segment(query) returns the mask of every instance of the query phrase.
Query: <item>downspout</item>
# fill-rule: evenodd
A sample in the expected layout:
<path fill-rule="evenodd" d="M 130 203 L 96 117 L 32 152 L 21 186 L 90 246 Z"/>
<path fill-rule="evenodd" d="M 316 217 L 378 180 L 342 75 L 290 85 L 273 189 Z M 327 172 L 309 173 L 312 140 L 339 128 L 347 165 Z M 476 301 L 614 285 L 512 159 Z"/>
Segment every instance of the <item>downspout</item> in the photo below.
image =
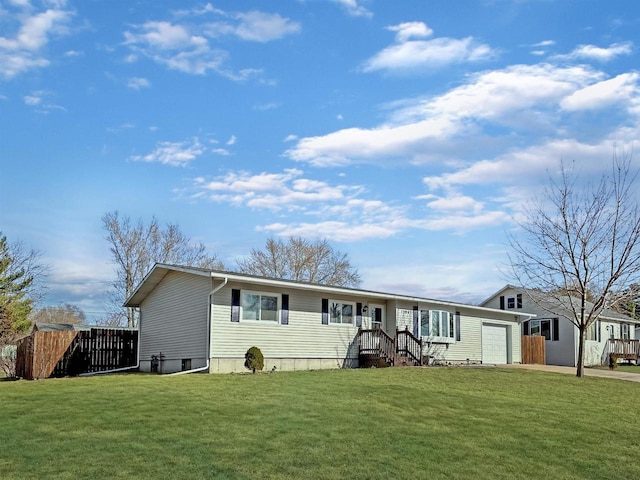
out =
<path fill-rule="evenodd" d="M 79 374 L 78 376 L 92 376 L 101 374 L 112 373 L 136 369 L 138 369 L 140 364 L 140 343 L 139 326 L 137 330 L 138 331 L 137 352 L 136 356 L 137 360 L 136 364 L 133 366 L 119 368 L 110 370 L 93 372 L 87 372 Z"/>
<path fill-rule="evenodd" d="M 173 376 L 185 374 L 194 373 L 207 370 L 210 368 L 210 353 L 211 331 L 211 312 L 212 298 L 215 293 L 225 286 L 228 282 L 228 277 L 224 277 L 224 281 L 219 285 L 212 290 L 208 295 L 207 318 L 207 339 L 207 348 L 206 365 L 203 367 L 199 367 L 194 369 L 167 374 L 166 376 Z"/>

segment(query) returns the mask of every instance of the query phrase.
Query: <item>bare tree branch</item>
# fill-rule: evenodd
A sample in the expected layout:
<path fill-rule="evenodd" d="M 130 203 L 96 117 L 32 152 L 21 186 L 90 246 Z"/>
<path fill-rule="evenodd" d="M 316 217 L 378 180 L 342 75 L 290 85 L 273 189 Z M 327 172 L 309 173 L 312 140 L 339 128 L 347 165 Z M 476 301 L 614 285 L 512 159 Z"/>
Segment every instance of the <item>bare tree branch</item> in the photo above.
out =
<path fill-rule="evenodd" d="M 124 310 L 120 306 L 134 290 L 155 263 L 164 263 L 209 268 L 223 269 L 224 265 L 216 256 L 208 253 L 205 245 L 201 243 L 194 243 L 181 232 L 178 224 L 168 224 L 163 230 L 159 225 L 157 220 L 154 216 L 146 226 L 141 218 L 134 223 L 128 216 L 120 216 L 118 211 L 106 213 L 102 218 L 103 227 L 106 232 L 105 238 L 109 243 L 113 262 L 116 266 L 116 279 L 113 283 L 114 294 L 112 298 L 113 308 L 111 314 L 104 320 L 112 326 L 120 323 L 125 318 L 128 326 L 134 327 L 138 324 L 135 309 L 131 308 Z"/>
<path fill-rule="evenodd" d="M 264 250 L 253 249 L 248 257 L 237 262 L 237 267 L 240 272 L 276 278 L 282 278 L 319 284 L 349 287 L 358 287 L 361 282 L 361 277 L 355 268 L 351 264 L 346 254 L 334 250 L 326 239 L 313 242 L 299 237 L 291 237 L 288 241 L 268 239 Z"/>
<path fill-rule="evenodd" d="M 542 196 L 527 207 L 523 221 L 519 222 L 520 233 L 509 237 L 511 249 L 509 256 L 512 274 L 521 286 L 542 294 L 532 296 L 532 300 L 550 313 L 567 316 L 578 329 L 580 334 L 577 375 L 582 376 L 584 372 L 584 348 L 587 330 L 604 310 L 633 300 L 636 290 L 629 287 L 640 279 L 640 209 L 637 196 L 638 171 L 631 171 L 631 157 L 621 159 L 614 155 L 611 174 L 603 176 L 597 184 L 578 188 L 578 175 L 561 163 L 561 176 L 558 183 L 551 178 Z"/>

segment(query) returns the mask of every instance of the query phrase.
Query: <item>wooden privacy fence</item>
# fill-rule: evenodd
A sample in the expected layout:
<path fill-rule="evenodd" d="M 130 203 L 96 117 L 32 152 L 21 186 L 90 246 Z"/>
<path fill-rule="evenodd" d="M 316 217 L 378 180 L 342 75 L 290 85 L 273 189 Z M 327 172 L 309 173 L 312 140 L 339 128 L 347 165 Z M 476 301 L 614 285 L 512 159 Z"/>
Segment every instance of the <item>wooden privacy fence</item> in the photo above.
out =
<path fill-rule="evenodd" d="M 546 364 L 545 337 L 543 336 L 522 336 L 521 347 L 522 364 Z"/>
<path fill-rule="evenodd" d="M 101 328 L 91 328 L 90 330 L 72 331 L 37 331 L 22 340 L 18 345 L 16 371 L 18 377 L 29 379 L 70 376 L 86 373 L 113 370 L 122 368 L 133 367 L 137 364 L 138 332 L 134 330 L 128 330 Z"/>

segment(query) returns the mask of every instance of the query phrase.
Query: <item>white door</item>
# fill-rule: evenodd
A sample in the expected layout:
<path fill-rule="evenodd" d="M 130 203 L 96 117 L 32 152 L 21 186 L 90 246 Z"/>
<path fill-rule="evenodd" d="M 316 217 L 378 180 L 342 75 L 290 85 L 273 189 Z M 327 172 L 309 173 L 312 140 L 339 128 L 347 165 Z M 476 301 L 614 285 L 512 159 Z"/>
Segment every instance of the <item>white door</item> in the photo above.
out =
<path fill-rule="evenodd" d="M 483 363 L 492 364 L 507 364 L 507 326 L 483 325 L 482 326 L 482 359 Z"/>

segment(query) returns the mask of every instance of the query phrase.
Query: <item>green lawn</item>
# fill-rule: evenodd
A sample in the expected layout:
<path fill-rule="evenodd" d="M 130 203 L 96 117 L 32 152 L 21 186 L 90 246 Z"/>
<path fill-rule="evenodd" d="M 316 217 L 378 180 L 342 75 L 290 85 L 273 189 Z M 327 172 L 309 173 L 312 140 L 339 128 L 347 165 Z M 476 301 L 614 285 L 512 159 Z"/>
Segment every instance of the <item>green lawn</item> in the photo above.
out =
<path fill-rule="evenodd" d="M 299 372 L 253 375 L 198 375 L 163 377 L 139 374 L 37 381 L 0 382 L 0 479 L 82 478 L 132 478 L 326 479 L 511 478 L 639 478 L 640 414 L 638 403 L 640 384 L 600 378 L 588 378 L 513 369 L 417 368 Z"/>

